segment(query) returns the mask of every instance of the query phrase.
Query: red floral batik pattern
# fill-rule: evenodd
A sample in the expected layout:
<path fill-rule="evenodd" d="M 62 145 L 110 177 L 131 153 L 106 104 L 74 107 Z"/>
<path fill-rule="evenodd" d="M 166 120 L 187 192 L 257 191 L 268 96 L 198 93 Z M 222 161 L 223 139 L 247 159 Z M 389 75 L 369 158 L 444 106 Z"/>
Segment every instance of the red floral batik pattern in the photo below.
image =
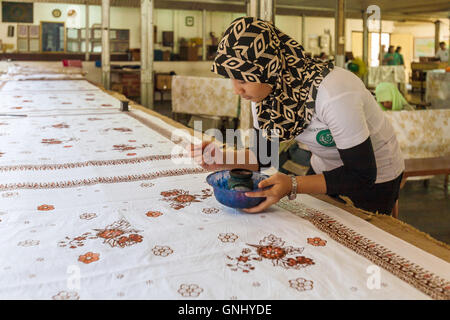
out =
<path fill-rule="evenodd" d="M 52 125 L 53 128 L 57 128 L 61 129 L 65 128 L 69 128 L 70 126 L 65 123 L 58 123 L 60 124 L 56 124 Z"/>
<path fill-rule="evenodd" d="M 197 297 L 204 291 L 203 288 L 199 287 L 199 285 L 195 284 L 181 284 L 178 290 L 177 290 L 180 295 L 184 297 Z"/>
<path fill-rule="evenodd" d="M 124 219 L 122 219 L 111 224 L 107 226 L 103 229 L 94 229 L 95 233 L 93 232 L 86 232 L 79 236 L 73 238 L 67 237 L 63 240 L 58 243 L 58 247 L 68 247 L 73 249 L 75 248 L 84 246 L 87 240 L 98 239 L 103 239 L 103 244 L 107 244 L 112 247 L 119 247 L 123 248 L 129 246 L 142 242 L 143 236 L 139 234 L 141 231 L 132 228 L 130 224 Z"/>
<path fill-rule="evenodd" d="M 450 300 L 450 283 L 449 281 L 426 270 L 417 264 L 410 261 L 382 246 L 340 223 L 333 218 L 317 210 L 298 203 L 293 203 L 288 201 L 282 200 L 277 205 L 311 222 L 316 228 L 325 233 L 332 239 L 348 248 L 386 270 L 434 299 Z"/>
<path fill-rule="evenodd" d="M 302 278 L 296 278 L 298 279 L 289 280 L 289 283 L 290 287 L 298 291 L 308 291 L 313 289 L 313 281 Z"/>
<path fill-rule="evenodd" d="M 154 145 L 148 144 L 143 144 L 140 146 L 133 146 L 126 144 L 121 144 L 117 145 L 113 145 L 113 150 L 114 150 L 122 152 L 139 149 L 146 148 L 150 148 Z"/>
<path fill-rule="evenodd" d="M 161 192 L 161 196 L 164 196 L 161 200 L 169 202 L 171 207 L 176 210 L 179 210 L 188 206 L 194 202 L 198 202 L 212 196 L 212 191 L 209 189 L 205 189 L 201 190 L 202 194 L 201 195 L 197 194 L 192 195 L 188 191 L 180 189 L 174 189 L 170 190 Z"/>
<path fill-rule="evenodd" d="M 307 238 L 308 245 L 309 244 L 315 246 L 326 246 L 327 241 L 322 239 L 318 237 L 313 237 L 315 238 Z"/>
<path fill-rule="evenodd" d="M 284 241 L 282 239 L 270 234 L 260 241 L 258 245 L 252 244 L 246 244 L 252 248 L 244 248 L 241 252 L 241 256 L 233 257 L 227 256 L 227 259 L 231 261 L 226 265 L 231 268 L 231 270 L 236 271 L 240 270 L 243 272 L 247 273 L 256 268 L 252 263 L 268 260 L 272 262 L 273 266 L 280 266 L 286 269 L 301 269 L 315 264 L 315 262 L 310 258 L 300 255 L 303 252 L 304 248 L 286 246 Z"/>

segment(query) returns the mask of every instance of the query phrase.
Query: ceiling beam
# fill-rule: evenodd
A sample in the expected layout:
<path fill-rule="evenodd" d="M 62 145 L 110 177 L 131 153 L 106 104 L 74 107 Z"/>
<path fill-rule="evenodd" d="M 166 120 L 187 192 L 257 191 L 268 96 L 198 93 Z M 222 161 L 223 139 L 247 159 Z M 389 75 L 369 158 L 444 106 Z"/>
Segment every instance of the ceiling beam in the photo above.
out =
<path fill-rule="evenodd" d="M 211 2 L 177 1 L 155 0 L 155 8 L 161 9 L 186 10 L 198 10 L 217 11 L 234 12 L 246 14 L 246 7 L 244 3 L 241 4 L 237 3 Z"/>
<path fill-rule="evenodd" d="M 383 20 L 424 22 L 432 22 L 440 17 L 431 15 L 428 17 L 422 15 L 427 12 L 444 11 L 450 11 L 450 3 L 446 2 L 440 2 L 425 5 L 423 4 L 416 4 L 409 6 L 398 6 L 387 9 L 383 9 Z M 155 9 L 190 10 L 199 10 L 231 12 L 241 13 L 245 14 L 246 10 L 244 1 L 211 1 L 207 2 L 199 1 L 167 0 L 155 0 Z M 296 6 L 278 5 L 276 9 L 276 14 L 281 15 L 299 16 L 303 15 L 311 17 L 326 17 L 335 18 L 334 8 L 318 8 L 302 6 Z M 20 2 L 36 2 L 65 3 L 80 4 L 101 5 L 101 0 L 13 0 Z M 111 0 L 111 6 L 120 7 L 140 7 L 140 0 Z M 355 19 L 362 19 L 362 13 L 357 9 L 352 10 L 347 7 L 346 14 L 346 18 Z M 401 12 L 401 10 L 406 10 L 409 12 Z"/>
<path fill-rule="evenodd" d="M 383 11 L 399 13 L 414 13 L 441 12 L 450 11 L 450 1 L 446 1 L 441 3 L 436 3 L 418 4 L 405 6 L 405 5 L 401 6 L 397 6 L 385 8 L 383 8 Z"/>

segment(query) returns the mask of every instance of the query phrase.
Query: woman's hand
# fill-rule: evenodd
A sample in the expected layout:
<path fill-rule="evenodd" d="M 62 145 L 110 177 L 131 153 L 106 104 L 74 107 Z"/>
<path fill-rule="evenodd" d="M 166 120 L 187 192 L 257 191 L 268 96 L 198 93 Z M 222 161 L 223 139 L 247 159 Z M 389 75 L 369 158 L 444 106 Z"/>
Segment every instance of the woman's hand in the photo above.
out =
<path fill-rule="evenodd" d="M 224 154 L 214 142 L 208 141 L 202 141 L 202 143 L 195 145 L 191 143 L 189 147 L 190 155 L 194 160 L 194 161 L 205 169 L 213 171 L 221 168 L 223 165 Z"/>
<path fill-rule="evenodd" d="M 249 197 L 266 197 L 266 200 L 261 203 L 257 206 L 247 209 L 242 210 L 248 213 L 255 213 L 260 212 L 264 210 L 273 204 L 277 203 L 279 200 L 290 193 L 292 189 L 292 181 L 291 177 L 285 174 L 277 173 L 272 176 L 262 181 L 258 184 L 258 188 L 263 188 L 267 187 L 272 186 L 270 189 L 261 191 L 253 192 L 247 192 L 245 195 Z"/>

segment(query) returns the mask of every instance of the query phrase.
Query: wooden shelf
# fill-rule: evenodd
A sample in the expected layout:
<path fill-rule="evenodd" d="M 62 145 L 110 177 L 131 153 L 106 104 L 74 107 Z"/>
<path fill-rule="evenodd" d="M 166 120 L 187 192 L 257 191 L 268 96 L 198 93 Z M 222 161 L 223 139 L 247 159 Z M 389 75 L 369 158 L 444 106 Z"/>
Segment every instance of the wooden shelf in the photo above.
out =
<path fill-rule="evenodd" d="M 130 44 L 130 29 L 110 29 L 110 53 L 125 53 L 129 50 Z M 67 36 L 67 52 L 81 53 L 85 52 L 85 29 L 67 28 L 66 33 L 72 35 L 71 37 Z M 101 28 L 92 28 L 89 41 L 89 53 L 101 53 Z M 68 50 L 72 47 L 77 51 Z"/>

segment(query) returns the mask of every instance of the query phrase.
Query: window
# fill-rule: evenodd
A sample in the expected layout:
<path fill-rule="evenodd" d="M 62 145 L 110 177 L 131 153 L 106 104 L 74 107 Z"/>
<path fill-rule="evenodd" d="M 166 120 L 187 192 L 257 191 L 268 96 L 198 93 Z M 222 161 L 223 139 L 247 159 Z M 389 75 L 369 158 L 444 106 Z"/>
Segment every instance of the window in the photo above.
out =
<path fill-rule="evenodd" d="M 370 45 L 369 43 L 370 51 L 370 60 L 369 65 L 372 66 L 379 66 L 380 64 L 380 42 L 379 33 L 370 33 L 369 37 Z M 381 36 L 381 45 L 385 46 L 386 53 L 389 46 L 390 42 L 390 34 L 388 33 L 382 33 Z M 383 55 L 384 57 L 384 52 Z"/>

